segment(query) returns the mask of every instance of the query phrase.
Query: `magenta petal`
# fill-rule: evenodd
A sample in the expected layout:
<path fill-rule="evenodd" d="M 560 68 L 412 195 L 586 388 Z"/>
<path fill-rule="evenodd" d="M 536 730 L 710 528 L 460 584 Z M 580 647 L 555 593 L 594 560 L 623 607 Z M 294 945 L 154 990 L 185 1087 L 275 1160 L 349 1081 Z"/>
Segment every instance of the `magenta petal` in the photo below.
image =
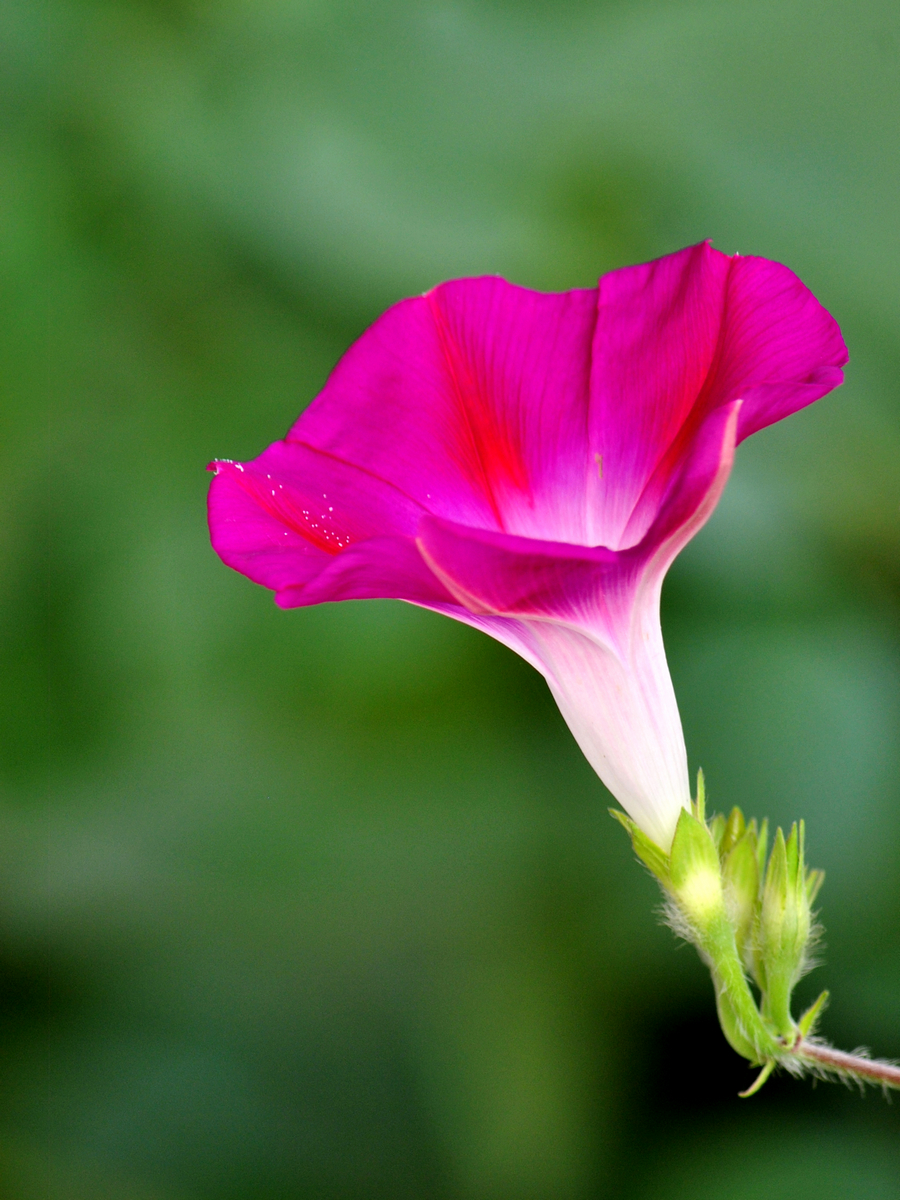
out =
<path fill-rule="evenodd" d="M 697 431 L 676 471 L 667 481 L 668 487 L 661 497 L 654 496 L 647 519 L 655 518 L 637 548 L 645 561 L 652 564 L 651 571 L 659 576 L 660 581 L 675 557 L 710 517 L 723 491 L 733 464 L 742 401 L 737 400 L 713 410 Z M 644 522 L 642 507 L 646 501 L 642 496 L 631 519 L 635 524 Z"/>
<path fill-rule="evenodd" d="M 476 529 L 426 516 L 420 524 L 418 543 L 422 556 L 460 604 L 477 614 L 546 617 L 562 620 L 577 620 L 581 613 L 592 612 L 597 605 L 605 606 L 607 596 L 616 597 L 637 577 L 641 564 L 604 549 L 541 541 Z"/>
<path fill-rule="evenodd" d="M 591 445 L 602 461 L 602 478 L 597 492 L 596 541 L 617 548 L 639 541 L 645 529 L 626 530 L 637 502 L 678 440 L 691 415 L 716 359 L 730 260 L 704 243 L 644 265 L 618 270 L 600 279 L 597 326 L 594 341 L 591 380 Z"/>
<path fill-rule="evenodd" d="M 302 536 L 294 526 L 276 517 L 270 509 L 262 506 L 252 492 L 238 482 L 240 464 L 215 463 L 216 476 L 211 485 L 208 497 L 208 515 L 212 545 L 224 562 L 257 583 L 277 591 L 286 586 L 303 582 L 315 576 L 330 560 L 331 556 Z"/>
<path fill-rule="evenodd" d="M 626 268 L 601 278 L 591 380 L 591 447 L 602 463 L 602 479 L 597 486 L 594 541 L 616 548 L 633 545 L 644 537 L 702 424 L 717 407 L 743 400 L 737 440 L 820 397 L 840 382 L 847 353 L 837 325 L 794 274 L 779 264 L 756 258 L 727 257 L 705 243 L 641 266 Z"/>
<path fill-rule="evenodd" d="M 395 536 L 371 538 L 351 547 L 330 560 L 323 570 L 305 585 L 284 587 L 277 592 L 276 601 L 281 607 L 288 608 L 330 601 L 379 598 L 403 599 L 425 606 L 454 604 L 454 598 L 427 566 L 412 538 Z"/>
<path fill-rule="evenodd" d="M 587 450 L 588 383 L 597 294 L 592 290 L 543 295 L 492 277 L 449 282 L 420 297 L 402 302 L 386 312 L 342 358 L 322 393 L 289 432 L 288 440 L 318 448 L 389 481 L 436 515 L 479 527 L 585 542 L 585 485 L 595 466 Z"/>
<path fill-rule="evenodd" d="M 213 546 L 226 563 L 256 581 L 279 592 L 289 587 L 303 586 L 329 566 L 335 556 L 361 541 L 386 533 L 413 536 L 423 509 L 394 488 L 360 470 L 305 447 L 278 441 L 251 463 L 220 461 L 210 466 L 216 472 L 209 493 L 209 520 Z"/>
<path fill-rule="evenodd" d="M 660 630 L 659 600 L 663 577 L 674 556 L 709 517 L 728 478 L 737 441 L 822 395 L 840 382 L 847 354 L 836 323 L 788 268 L 759 258 L 730 258 L 702 244 L 648 264 L 612 272 L 593 289 L 546 296 L 491 278 L 458 280 L 391 308 L 343 357 L 322 393 L 287 435 L 251 464 L 217 463 L 209 504 L 213 545 L 228 564 L 274 590 L 283 607 L 362 597 L 396 597 L 425 605 L 482 629 L 515 649 L 543 672 L 569 726 L 599 775 L 643 830 L 667 849 L 681 809 L 689 803 L 686 754 Z"/>
<path fill-rule="evenodd" d="M 778 263 L 756 257 L 734 257 L 727 292 L 727 316 L 716 374 L 716 389 L 718 403 L 739 398 L 743 400 L 737 442 L 818 399 L 841 384 L 848 353 L 836 321 L 791 270 Z"/>

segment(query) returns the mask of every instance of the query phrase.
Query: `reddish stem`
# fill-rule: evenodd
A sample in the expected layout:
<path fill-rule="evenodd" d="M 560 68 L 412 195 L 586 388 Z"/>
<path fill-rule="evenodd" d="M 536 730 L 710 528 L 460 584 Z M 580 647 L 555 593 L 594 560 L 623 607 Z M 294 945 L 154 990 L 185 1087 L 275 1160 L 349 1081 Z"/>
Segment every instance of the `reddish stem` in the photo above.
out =
<path fill-rule="evenodd" d="M 827 1070 L 862 1078 L 872 1083 L 890 1087 L 900 1088 L 900 1066 L 881 1060 L 875 1060 L 831 1048 L 803 1039 L 795 1046 L 794 1053 L 801 1059 L 811 1060 Z"/>

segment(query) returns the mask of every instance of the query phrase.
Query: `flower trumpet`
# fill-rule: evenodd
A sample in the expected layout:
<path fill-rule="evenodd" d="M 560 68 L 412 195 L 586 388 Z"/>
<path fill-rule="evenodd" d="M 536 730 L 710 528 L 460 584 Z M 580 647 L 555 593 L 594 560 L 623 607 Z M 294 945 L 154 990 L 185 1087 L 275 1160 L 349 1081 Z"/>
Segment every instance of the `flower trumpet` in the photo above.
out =
<path fill-rule="evenodd" d="M 665 657 L 659 614 L 661 583 L 674 557 L 708 519 L 725 485 L 739 441 L 820 397 L 840 383 L 847 353 L 836 323 L 791 270 L 762 258 L 727 256 L 703 243 L 645 265 L 613 271 L 594 288 L 545 295 L 493 278 L 459 279 L 391 307 L 345 354 L 320 394 L 282 439 L 250 463 L 215 462 L 208 510 L 213 546 L 227 564 L 272 590 L 283 608 L 368 596 L 405 599 L 478 627 L 517 651 L 542 673 L 587 760 L 641 830 L 668 852 L 681 811 L 690 806 L 690 785 L 681 723 Z"/>
<path fill-rule="evenodd" d="M 701 793 L 692 803 L 684 739 L 660 628 L 660 593 L 666 570 L 715 509 L 741 440 L 816 400 L 841 383 L 847 351 L 835 321 L 790 269 L 764 258 L 724 255 L 705 243 L 643 265 L 611 272 L 594 288 L 544 295 L 492 277 L 456 280 L 393 306 L 347 351 L 319 395 L 284 437 L 251 462 L 216 461 L 208 500 L 212 543 L 226 564 L 272 590 L 283 608 L 349 599 L 399 598 L 471 624 L 509 646 L 540 670 L 587 759 L 619 803 L 636 852 L 662 883 L 675 929 L 694 942 L 711 968 L 723 1030 L 735 1049 L 762 1068 L 758 1087 L 775 1066 L 847 1074 L 900 1086 L 900 1069 L 836 1052 L 810 1037 L 825 998 L 796 1023 L 790 1013 L 791 989 L 806 965 L 814 926 L 810 906 L 821 876 L 805 872 L 802 827 L 785 840 L 779 832 L 767 861 L 764 835 L 738 813 L 707 823 Z"/>

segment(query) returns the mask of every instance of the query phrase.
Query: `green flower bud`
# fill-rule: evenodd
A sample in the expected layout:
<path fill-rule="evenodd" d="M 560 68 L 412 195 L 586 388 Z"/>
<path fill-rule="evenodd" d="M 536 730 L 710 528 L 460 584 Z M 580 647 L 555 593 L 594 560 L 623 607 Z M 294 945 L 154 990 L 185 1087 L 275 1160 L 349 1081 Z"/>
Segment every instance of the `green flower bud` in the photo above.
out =
<path fill-rule="evenodd" d="M 795 1027 L 790 1015 L 790 999 L 793 988 L 806 966 L 811 929 L 810 892 L 814 894 L 819 882 L 818 873 L 808 878 L 804 861 L 804 829 L 802 821 L 798 827 L 795 823 L 786 842 L 780 827 L 776 835 L 765 878 L 758 919 L 755 940 L 757 977 L 764 992 L 762 1014 L 770 1019 L 783 1037 L 792 1037 Z"/>
<path fill-rule="evenodd" d="M 630 834 L 635 853 L 662 885 L 668 897 L 666 915 L 674 930 L 694 944 L 711 970 L 720 1024 L 728 1041 L 737 1052 L 755 1064 L 772 1064 L 782 1053 L 776 1030 L 762 1017 L 746 980 L 745 965 L 751 954 L 759 907 L 759 838 L 755 821 L 747 825 L 738 809 L 727 818 L 714 817 L 706 824 L 703 777 L 699 774 L 697 799 L 690 810 L 681 812 L 669 855 L 644 834 L 625 813 L 609 810 Z"/>
<path fill-rule="evenodd" d="M 609 810 L 629 833 L 637 856 L 659 881 L 667 896 L 665 914 L 674 931 L 694 944 L 710 968 L 722 1030 L 734 1050 L 762 1069 L 755 1082 L 740 1095 L 749 1097 L 759 1090 L 778 1064 L 796 1072 L 798 1060 L 833 1063 L 836 1071 L 849 1056 L 833 1053 L 831 1060 L 819 1042 L 808 1042 L 828 998 L 827 991 L 794 1023 L 790 1008 L 792 989 L 809 964 L 809 947 L 815 936 L 811 908 L 825 875 L 821 871 L 807 870 L 804 859 L 804 824 L 794 825 L 787 840 L 779 828 L 767 860 L 768 823 L 746 822 L 739 808 L 706 820 L 703 774 L 698 774 L 697 800 L 680 814 L 669 854 L 655 843 L 624 813 Z M 865 1075 L 893 1085 L 896 1070 L 882 1063 Z M 752 974 L 760 988 L 761 1001 L 758 1005 L 747 977 Z"/>
<path fill-rule="evenodd" d="M 732 909 L 740 909 L 744 942 L 749 945 L 758 893 L 755 830 L 747 831 L 742 817 L 727 821 L 719 845 L 738 836 L 738 842 L 730 848 L 724 869 L 714 835 L 703 819 L 700 803 L 693 813 L 681 812 L 669 858 L 667 887 L 671 897 L 669 916 L 674 929 L 694 942 L 711 969 L 720 1023 L 727 1040 L 737 1052 L 756 1063 L 764 1062 L 778 1049 L 775 1037 L 760 1016 L 747 983 L 736 936 L 738 932 Z M 723 871 L 730 870 L 727 882 Z"/>

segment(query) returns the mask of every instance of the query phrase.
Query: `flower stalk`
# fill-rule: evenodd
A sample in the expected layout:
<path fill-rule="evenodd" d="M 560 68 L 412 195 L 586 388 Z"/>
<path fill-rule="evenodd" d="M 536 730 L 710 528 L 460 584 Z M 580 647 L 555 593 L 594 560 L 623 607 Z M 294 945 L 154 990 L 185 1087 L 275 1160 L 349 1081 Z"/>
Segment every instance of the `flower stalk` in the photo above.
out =
<path fill-rule="evenodd" d="M 900 1065 L 836 1050 L 815 1037 L 815 1029 L 828 1001 L 826 990 L 797 1021 L 792 1017 L 791 1000 L 795 984 L 813 964 L 812 954 L 819 932 L 811 907 L 824 879 L 824 873 L 806 868 L 804 823 L 794 824 L 787 839 L 779 827 L 768 852 L 768 823 L 746 822 L 739 808 L 707 820 L 703 772 L 698 773 L 697 798 L 680 815 L 669 853 L 664 852 L 624 812 L 609 810 L 629 833 L 636 854 L 664 888 L 666 920 L 678 935 L 694 944 L 711 973 L 721 1029 L 732 1048 L 760 1071 L 754 1083 L 741 1096 L 755 1095 L 777 1067 L 794 1074 L 870 1083 L 886 1088 L 900 1088 Z"/>

